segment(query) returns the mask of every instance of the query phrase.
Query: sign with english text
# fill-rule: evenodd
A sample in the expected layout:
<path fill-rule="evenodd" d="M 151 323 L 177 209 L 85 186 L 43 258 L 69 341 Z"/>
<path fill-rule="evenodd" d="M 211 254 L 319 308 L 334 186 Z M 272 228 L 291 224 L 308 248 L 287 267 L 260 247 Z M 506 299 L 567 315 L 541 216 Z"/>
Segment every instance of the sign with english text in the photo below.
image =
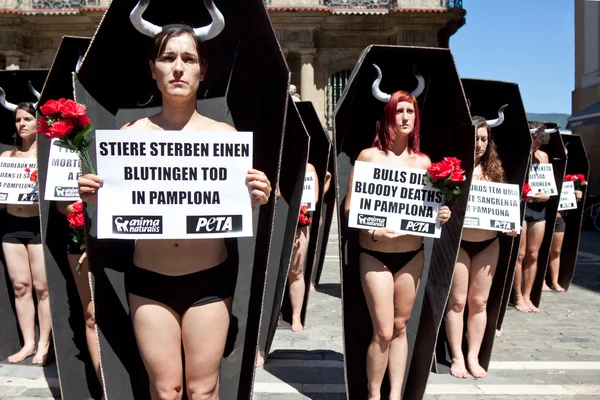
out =
<path fill-rule="evenodd" d="M 520 191 L 518 185 L 491 182 L 480 180 L 473 180 L 471 183 L 464 223 L 464 228 L 473 228 L 504 232 L 514 230 L 519 231 L 521 225 L 520 212 Z"/>
<path fill-rule="evenodd" d="M 301 205 L 308 205 L 308 211 L 315 211 L 316 206 L 315 199 L 315 186 L 316 180 L 315 176 L 316 176 L 314 172 L 306 172 L 303 189 L 301 201 Z"/>
<path fill-rule="evenodd" d="M 96 150 L 98 174 L 104 181 L 102 188 L 98 191 L 98 238 L 143 239 L 179 239 L 222 238 L 252 236 L 252 212 L 250 192 L 246 182 L 247 171 L 252 168 L 252 132 L 137 131 L 100 130 L 96 132 Z"/>
<path fill-rule="evenodd" d="M 38 203 L 38 187 L 37 182 L 31 181 L 30 177 L 33 172 L 37 170 L 37 158 L 2 157 L 0 159 L 0 204 L 34 204 Z"/>
<path fill-rule="evenodd" d="M 54 138 L 51 142 L 49 157 L 45 191 L 44 196 L 44 200 L 69 201 L 79 201 L 78 179 L 81 174 L 79 163 L 79 158 L 77 152 L 58 146 L 59 140 Z"/>
<path fill-rule="evenodd" d="M 349 227 L 368 230 L 373 229 L 388 228 L 398 232 L 419 236 L 440 238 L 441 232 L 441 225 L 438 219 L 439 208 L 445 203 L 443 193 L 429 184 L 423 184 L 423 177 L 428 174 L 425 169 L 410 168 L 393 165 L 372 163 L 356 161 L 354 167 L 351 200 L 348 222 Z"/>
<path fill-rule="evenodd" d="M 571 180 L 563 182 L 558 211 L 563 211 L 573 209 L 577 209 L 577 201 L 574 190 L 574 184 Z"/>
<path fill-rule="evenodd" d="M 529 179 L 529 184 L 531 188 L 531 194 L 542 193 L 552 196 L 558 195 L 558 192 L 554 176 L 553 165 L 549 163 L 547 164 L 532 164 L 530 168 Z"/>

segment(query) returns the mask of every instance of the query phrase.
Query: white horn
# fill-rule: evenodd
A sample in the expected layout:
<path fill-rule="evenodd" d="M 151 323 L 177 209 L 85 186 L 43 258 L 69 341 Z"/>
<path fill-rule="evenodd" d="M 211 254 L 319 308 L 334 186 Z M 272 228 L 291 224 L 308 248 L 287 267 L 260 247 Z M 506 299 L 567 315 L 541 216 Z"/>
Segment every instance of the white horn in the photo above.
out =
<path fill-rule="evenodd" d="M 379 67 L 375 64 L 373 64 L 373 65 L 377 71 L 378 76 L 375 80 L 372 85 L 372 93 L 375 98 L 380 101 L 386 103 L 390 100 L 391 96 L 391 95 L 381 91 L 379 87 L 382 80 L 382 73 Z"/>
<path fill-rule="evenodd" d="M 504 105 L 498 109 L 498 118 L 496 119 L 490 120 L 486 120 L 487 125 L 491 128 L 497 127 L 497 126 L 501 125 L 504 121 L 504 111 L 508 105 Z"/>
<path fill-rule="evenodd" d="M 532 134 L 537 132 L 540 128 L 530 128 L 530 133 Z"/>
<path fill-rule="evenodd" d="M 550 129 L 544 129 L 545 134 L 546 133 L 550 133 L 549 134 L 557 132 L 558 129 L 556 128 L 552 128 Z"/>
<path fill-rule="evenodd" d="M 212 23 L 206 26 L 198 28 L 194 28 L 194 34 L 199 37 L 202 42 L 212 39 L 220 34 L 224 30 L 225 24 L 224 16 L 220 11 L 215 5 L 213 0 L 204 0 L 204 4 L 212 18 Z"/>
<path fill-rule="evenodd" d="M 415 98 L 419 97 L 421 95 L 425 88 L 425 81 L 423 76 L 417 72 L 417 66 L 415 63 L 413 70 L 413 72 L 418 81 L 418 84 L 416 89 L 412 92 L 411 93 Z"/>
<path fill-rule="evenodd" d="M 28 85 L 29 89 L 35 96 L 38 100 L 41 98 L 41 94 L 34 88 L 31 82 L 32 81 L 28 81 Z"/>
<path fill-rule="evenodd" d="M 145 35 L 153 38 L 158 34 L 162 32 L 162 27 L 153 24 L 143 19 L 142 15 L 147 8 L 149 4 L 149 0 L 139 0 L 139 1 L 130 14 L 130 20 L 134 27 L 141 33 Z"/>
<path fill-rule="evenodd" d="M 5 93 L 3 89 L 1 87 L 0 90 L 0 103 L 3 107 L 12 112 L 16 111 L 17 105 L 6 101 L 5 97 Z"/>

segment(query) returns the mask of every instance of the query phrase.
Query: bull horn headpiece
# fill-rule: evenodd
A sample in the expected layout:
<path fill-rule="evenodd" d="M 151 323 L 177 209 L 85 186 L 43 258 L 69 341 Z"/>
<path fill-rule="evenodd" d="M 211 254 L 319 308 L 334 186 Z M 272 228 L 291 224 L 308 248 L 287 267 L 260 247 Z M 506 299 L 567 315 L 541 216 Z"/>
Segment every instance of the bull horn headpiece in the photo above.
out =
<path fill-rule="evenodd" d="M 504 105 L 498 109 L 498 118 L 496 119 L 490 120 L 486 120 L 487 125 L 491 128 L 497 127 L 497 126 L 501 125 L 504 121 L 504 111 L 507 107 L 509 105 Z"/>
<path fill-rule="evenodd" d="M 390 100 L 391 96 L 390 94 L 381 91 L 379 87 L 382 80 L 382 73 L 380 68 L 375 64 L 373 64 L 377 72 L 377 77 L 372 85 L 372 93 L 375 98 L 380 101 L 386 103 Z M 417 72 L 416 63 L 412 71 L 417 79 L 418 83 L 417 88 L 410 93 L 416 98 L 421 95 L 424 90 L 425 86 L 425 81 L 423 76 Z"/>
<path fill-rule="evenodd" d="M 204 3 L 208 11 L 212 18 L 212 22 L 208 25 L 203 27 L 193 28 L 194 34 L 200 38 L 200 41 L 206 41 L 212 39 L 217 36 L 223 31 L 225 24 L 224 18 L 221 12 L 215 5 L 213 0 L 204 0 Z M 134 27 L 141 33 L 150 37 L 154 37 L 163 31 L 163 27 L 155 25 L 143 19 L 142 15 L 147 8 L 150 0 L 139 0 L 139 1 L 130 14 L 130 20 Z"/>
<path fill-rule="evenodd" d="M 3 107 L 12 112 L 16 111 L 17 105 L 9 102 L 5 100 L 5 94 L 4 90 L 0 87 L 0 103 Z"/>
<path fill-rule="evenodd" d="M 30 90 L 34 95 L 37 98 L 38 102 L 33 103 L 33 107 L 36 108 L 41 97 L 41 93 L 36 90 L 33 86 L 31 82 L 32 81 L 28 81 L 28 86 Z"/>
<path fill-rule="evenodd" d="M 545 134 L 546 133 L 550 133 L 549 134 L 557 132 L 558 129 L 556 128 L 551 128 L 549 129 L 544 129 Z"/>

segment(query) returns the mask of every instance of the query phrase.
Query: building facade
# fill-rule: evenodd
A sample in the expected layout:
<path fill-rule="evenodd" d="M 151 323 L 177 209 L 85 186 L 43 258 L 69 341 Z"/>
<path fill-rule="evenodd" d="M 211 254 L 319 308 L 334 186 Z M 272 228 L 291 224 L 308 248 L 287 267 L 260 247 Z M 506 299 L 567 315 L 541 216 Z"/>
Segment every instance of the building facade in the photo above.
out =
<path fill-rule="evenodd" d="M 576 113 L 600 101 L 600 0 L 575 0 L 575 89 L 572 94 L 572 112 Z M 600 159 L 592 156 L 600 154 L 600 125 L 591 125 L 571 126 L 572 133 L 581 135 L 590 159 L 589 193 L 600 194 Z"/>
<path fill-rule="evenodd" d="M 448 47 L 449 39 L 465 22 L 465 11 L 460 0 L 265 0 L 271 20 L 292 74 L 292 82 L 297 88 L 302 100 L 313 102 L 324 124 L 329 125 L 334 107 L 341 94 L 352 69 L 361 51 L 370 44 L 408 45 L 438 47 Z M 0 69 L 22 69 L 49 68 L 63 35 L 92 36 L 109 0 L 0 0 Z"/>

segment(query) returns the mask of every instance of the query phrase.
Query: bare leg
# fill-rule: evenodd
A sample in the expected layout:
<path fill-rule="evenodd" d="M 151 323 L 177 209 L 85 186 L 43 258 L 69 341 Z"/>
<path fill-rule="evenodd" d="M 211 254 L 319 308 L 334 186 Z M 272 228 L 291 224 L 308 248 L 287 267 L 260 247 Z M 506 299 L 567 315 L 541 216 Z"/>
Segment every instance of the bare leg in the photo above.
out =
<path fill-rule="evenodd" d="M 500 330 L 496 329 L 494 337 L 497 338 L 501 337 L 502 335 L 502 330 Z"/>
<path fill-rule="evenodd" d="M 559 292 L 563 292 L 566 290 L 558 283 L 560 268 L 560 260 L 562 247 L 565 233 L 563 232 L 555 232 L 553 235 L 553 239 L 550 257 L 550 271 L 552 284 L 552 288 Z"/>
<path fill-rule="evenodd" d="M 265 365 L 265 361 L 263 357 L 260 352 L 260 351 L 257 350 L 256 361 L 256 367 L 259 368 Z"/>
<path fill-rule="evenodd" d="M 464 310 L 466 303 L 469 284 L 469 275 L 470 259 L 467 253 L 461 248 L 459 250 L 458 259 L 454 269 L 452 283 L 447 306 L 445 326 L 447 336 L 452 355 L 451 375 L 461 379 L 467 377 L 467 371 L 463 354 L 462 349 Z"/>
<path fill-rule="evenodd" d="M 515 269 L 513 285 L 513 290 L 515 297 L 515 306 L 518 311 L 523 312 L 531 312 L 529 306 L 524 302 L 523 297 L 523 291 L 522 287 L 523 279 L 523 269 L 522 267 L 526 252 L 527 236 L 528 226 L 528 222 L 524 220 L 520 238 L 518 256 L 517 260 L 515 264 Z"/>
<path fill-rule="evenodd" d="M 288 277 L 289 292 L 292 309 L 292 331 L 299 331 L 303 329 L 301 318 L 301 314 L 305 293 L 304 269 L 309 241 L 309 226 L 305 226 L 297 229 L 295 238 L 294 249 Z"/>
<path fill-rule="evenodd" d="M 489 295 L 498 260 L 499 250 L 499 241 L 497 240 L 472 258 L 470 270 L 470 278 L 468 298 L 468 312 L 467 321 L 468 343 L 467 363 L 472 376 L 476 378 L 484 378 L 488 373 L 483 369 L 479 363 L 479 353 L 484 336 L 487 323 L 487 312 L 486 308 Z"/>
<path fill-rule="evenodd" d="M 219 400 L 219 375 L 221 362 L 224 352 L 230 319 L 231 305 L 231 298 L 226 300 L 188 309 L 184 314 L 182 322 L 183 343 L 185 354 L 186 389 L 189 400 Z"/>
<path fill-rule="evenodd" d="M 381 396 L 381 386 L 388 364 L 389 347 L 394 333 L 394 278 L 390 271 L 378 260 L 364 253 L 360 253 L 359 257 L 361 281 L 363 290 L 373 325 L 373 336 L 367 352 L 367 374 L 369 395 L 368 400 L 379 400 Z"/>
<path fill-rule="evenodd" d="M 546 221 L 537 221 L 533 222 L 528 222 L 526 253 L 526 259 L 523 268 L 523 300 L 532 312 L 539 312 L 539 309 L 532 303 L 530 298 L 536 276 L 539 250 L 543 240 L 545 229 Z"/>
<path fill-rule="evenodd" d="M 75 271 L 81 255 L 74 254 L 69 254 L 68 258 L 72 273 L 75 281 L 78 294 L 83 308 L 85 321 L 85 331 L 86 341 L 91 360 L 100 382 L 101 378 L 99 355 L 95 327 L 95 322 L 94 313 L 89 282 L 89 267 L 87 259 L 84 261 L 79 272 Z"/>
<path fill-rule="evenodd" d="M 52 329 L 52 325 L 48 292 L 47 278 L 43 253 L 43 249 L 41 244 L 27 245 L 33 285 L 36 293 L 38 304 L 38 314 L 40 335 L 38 343 L 37 352 L 31 363 L 37 365 L 45 365 L 50 345 L 50 337 Z"/>
<path fill-rule="evenodd" d="M 390 400 L 400 400 L 402 387 L 408 355 L 408 344 L 406 334 L 406 327 L 411 314 L 424 266 L 424 252 L 421 252 L 399 271 L 394 275 L 394 331 L 391 343 L 389 349 L 389 358 L 388 363 L 390 382 Z"/>
<path fill-rule="evenodd" d="M 15 304 L 18 322 L 24 341 L 23 349 L 7 358 L 10 363 L 19 363 L 35 353 L 35 308 L 32 295 L 32 280 L 27 249 L 24 245 L 12 243 L 2 243 L 3 250 L 6 262 L 7 271 L 11 281 L 15 297 Z"/>
<path fill-rule="evenodd" d="M 172 309 L 161 303 L 145 298 L 129 294 L 129 300 L 134 330 L 138 347 L 149 377 L 150 383 L 151 400 L 181 400 L 183 393 L 183 377 L 181 351 L 181 338 L 180 317 Z"/>

